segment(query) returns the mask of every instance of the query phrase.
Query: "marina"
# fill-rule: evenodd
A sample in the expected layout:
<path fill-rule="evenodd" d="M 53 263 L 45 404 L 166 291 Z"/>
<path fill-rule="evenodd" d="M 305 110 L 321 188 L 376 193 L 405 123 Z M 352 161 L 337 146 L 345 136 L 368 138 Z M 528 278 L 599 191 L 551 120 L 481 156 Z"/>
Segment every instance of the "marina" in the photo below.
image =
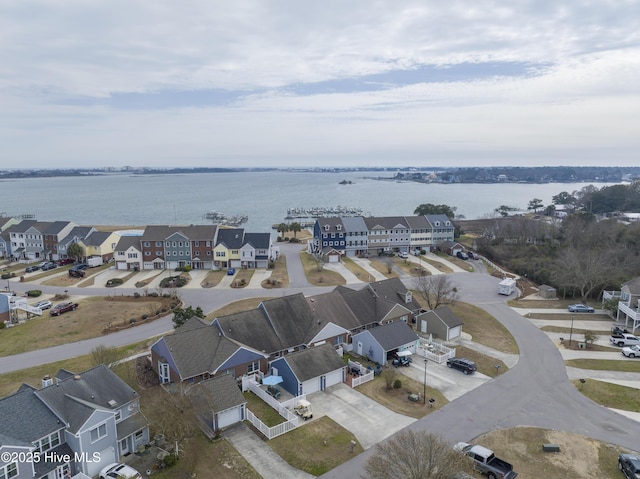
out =
<path fill-rule="evenodd" d="M 318 207 L 318 206 L 309 208 L 301 207 L 294 207 L 288 208 L 285 218 L 287 220 L 298 218 L 315 218 L 339 216 L 371 216 L 370 213 L 364 215 L 364 211 L 361 208 L 341 206 L 324 207 Z"/>
<path fill-rule="evenodd" d="M 236 227 L 242 225 L 248 221 L 248 215 L 231 215 L 229 216 L 223 213 L 213 210 L 211 210 L 203 215 L 203 218 L 210 221 L 214 224 L 221 225 Z"/>

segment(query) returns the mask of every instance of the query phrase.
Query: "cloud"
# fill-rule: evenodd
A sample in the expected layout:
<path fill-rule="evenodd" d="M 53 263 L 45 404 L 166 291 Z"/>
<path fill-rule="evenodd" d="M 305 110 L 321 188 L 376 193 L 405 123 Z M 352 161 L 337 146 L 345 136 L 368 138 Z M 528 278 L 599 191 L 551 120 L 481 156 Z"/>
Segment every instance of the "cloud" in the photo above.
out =
<path fill-rule="evenodd" d="M 186 4 L 154 0 L 108 2 L 29 0 L 0 6 L 0 62 L 0 154 L 25 166 L 162 165 L 254 164 L 291 165 L 301 161 L 350 164 L 419 164 L 444 159 L 449 163 L 512 161 L 569 161 L 608 164 L 613 153 L 618 161 L 636 164 L 640 113 L 629 105 L 638 105 L 640 61 L 640 8 L 636 1 L 596 2 L 499 2 L 371 1 L 302 3 L 291 1 L 260 2 L 191 1 Z"/>

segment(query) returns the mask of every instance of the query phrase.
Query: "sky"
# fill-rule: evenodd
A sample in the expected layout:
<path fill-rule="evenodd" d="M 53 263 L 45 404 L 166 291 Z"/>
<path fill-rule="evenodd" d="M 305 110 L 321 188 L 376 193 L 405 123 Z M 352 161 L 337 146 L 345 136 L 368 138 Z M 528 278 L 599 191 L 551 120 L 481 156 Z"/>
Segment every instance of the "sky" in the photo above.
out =
<path fill-rule="evenodd" d="M 0 3 L 0 169 L 30 168 L 163 167 L 466 166 L 640 166 L 640 4 L 639 0 L 549 1 L 326 0 L 321 2 L 281 0 L 193 0 L 182 2 L 159 0 L 38 0 L 7 0 Z"/>

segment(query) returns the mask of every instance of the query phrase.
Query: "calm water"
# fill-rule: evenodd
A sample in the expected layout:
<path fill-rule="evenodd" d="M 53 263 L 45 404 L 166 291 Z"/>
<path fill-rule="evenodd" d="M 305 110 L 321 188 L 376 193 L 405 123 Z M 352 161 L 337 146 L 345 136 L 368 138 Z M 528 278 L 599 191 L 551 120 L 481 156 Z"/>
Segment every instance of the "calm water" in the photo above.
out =
<path fill-rule="evenodd" d="M 415 208 L 422 203 L 446 204 L 457 208 L 457 214 L 473 219 L 491 215 L 494 209 L 504 204 L 525 210 L 529 201 L 534 198 L 541 198 L 545 205 L 550 204 L 552 196 L 562 191 L 572 192 L 583 187 L 585 183 L 561 184 L 458 184 L 446 185 L 374 180 L 365 176 L 391 176 L 393 173 L 306 173 L 276 171 L 255 173 L 223 173 L 149 176 L 120 174 L 106 176 L 41 178 L 0 181 L 0 212 L 9 215 L 34 214 L 39 221 L 68 220 L 83 225 L 207 224 L 203 216 L 207 211 L 215 210 L 228 214 L 247 214 L 250 220 L 243 226 L 249 231 L 270 231 L 272 224 L 282 222 L 289 207 L 340 206 L 356 207 L 377 216 L 412 215 Z M 339 185 L 341 180 L 352 180 L 352 185 Z"/>

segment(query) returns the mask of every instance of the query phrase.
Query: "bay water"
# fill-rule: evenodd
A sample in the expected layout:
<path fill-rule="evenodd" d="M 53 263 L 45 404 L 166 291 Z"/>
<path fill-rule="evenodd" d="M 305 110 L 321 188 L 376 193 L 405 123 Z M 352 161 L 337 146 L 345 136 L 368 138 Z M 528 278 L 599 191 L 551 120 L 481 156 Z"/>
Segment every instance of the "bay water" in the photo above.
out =
<path fill-rule="evenodd" d="M 33 215 L 40 221 L 68 220 L 81 225 L 123 225 L 142 226 L 150 224 L 205 224 L 209 222 L 203 215 L 214 209 L 227 215 L 245 214 L 250 219 L 242 226 L 249 232 L 271 232 L 273 224 L 283 222 L 289 208 L 334 207 L 338 206 L 360 208 L 366 215 L 383 216 L 410 216 L 418 205 L 425 203 L 445 204 L 456 208 L 456 215 L 471 219 L 493 216 L 496 208 L 505 205 L 526 211 L 529 200 L 539 198 L 548 206 L 552 197 L 562 191 L 575 192 L 588 183 L 559 183 L 537 184 L 506 183 L 486 184 L 427 184 L 373 179 L 380 176 L 391 177 L 392 172 L 296 172 L 279 170 L 264 172 L 247 172 L 139 175 L 123 173 L 94 176 L 10 179 L 0 180 L 0 213 L 6 216 Z M 352 184 L 339 184 L 344 180 Z M 605 184 L 593 184 L 599 188 Z"/>

